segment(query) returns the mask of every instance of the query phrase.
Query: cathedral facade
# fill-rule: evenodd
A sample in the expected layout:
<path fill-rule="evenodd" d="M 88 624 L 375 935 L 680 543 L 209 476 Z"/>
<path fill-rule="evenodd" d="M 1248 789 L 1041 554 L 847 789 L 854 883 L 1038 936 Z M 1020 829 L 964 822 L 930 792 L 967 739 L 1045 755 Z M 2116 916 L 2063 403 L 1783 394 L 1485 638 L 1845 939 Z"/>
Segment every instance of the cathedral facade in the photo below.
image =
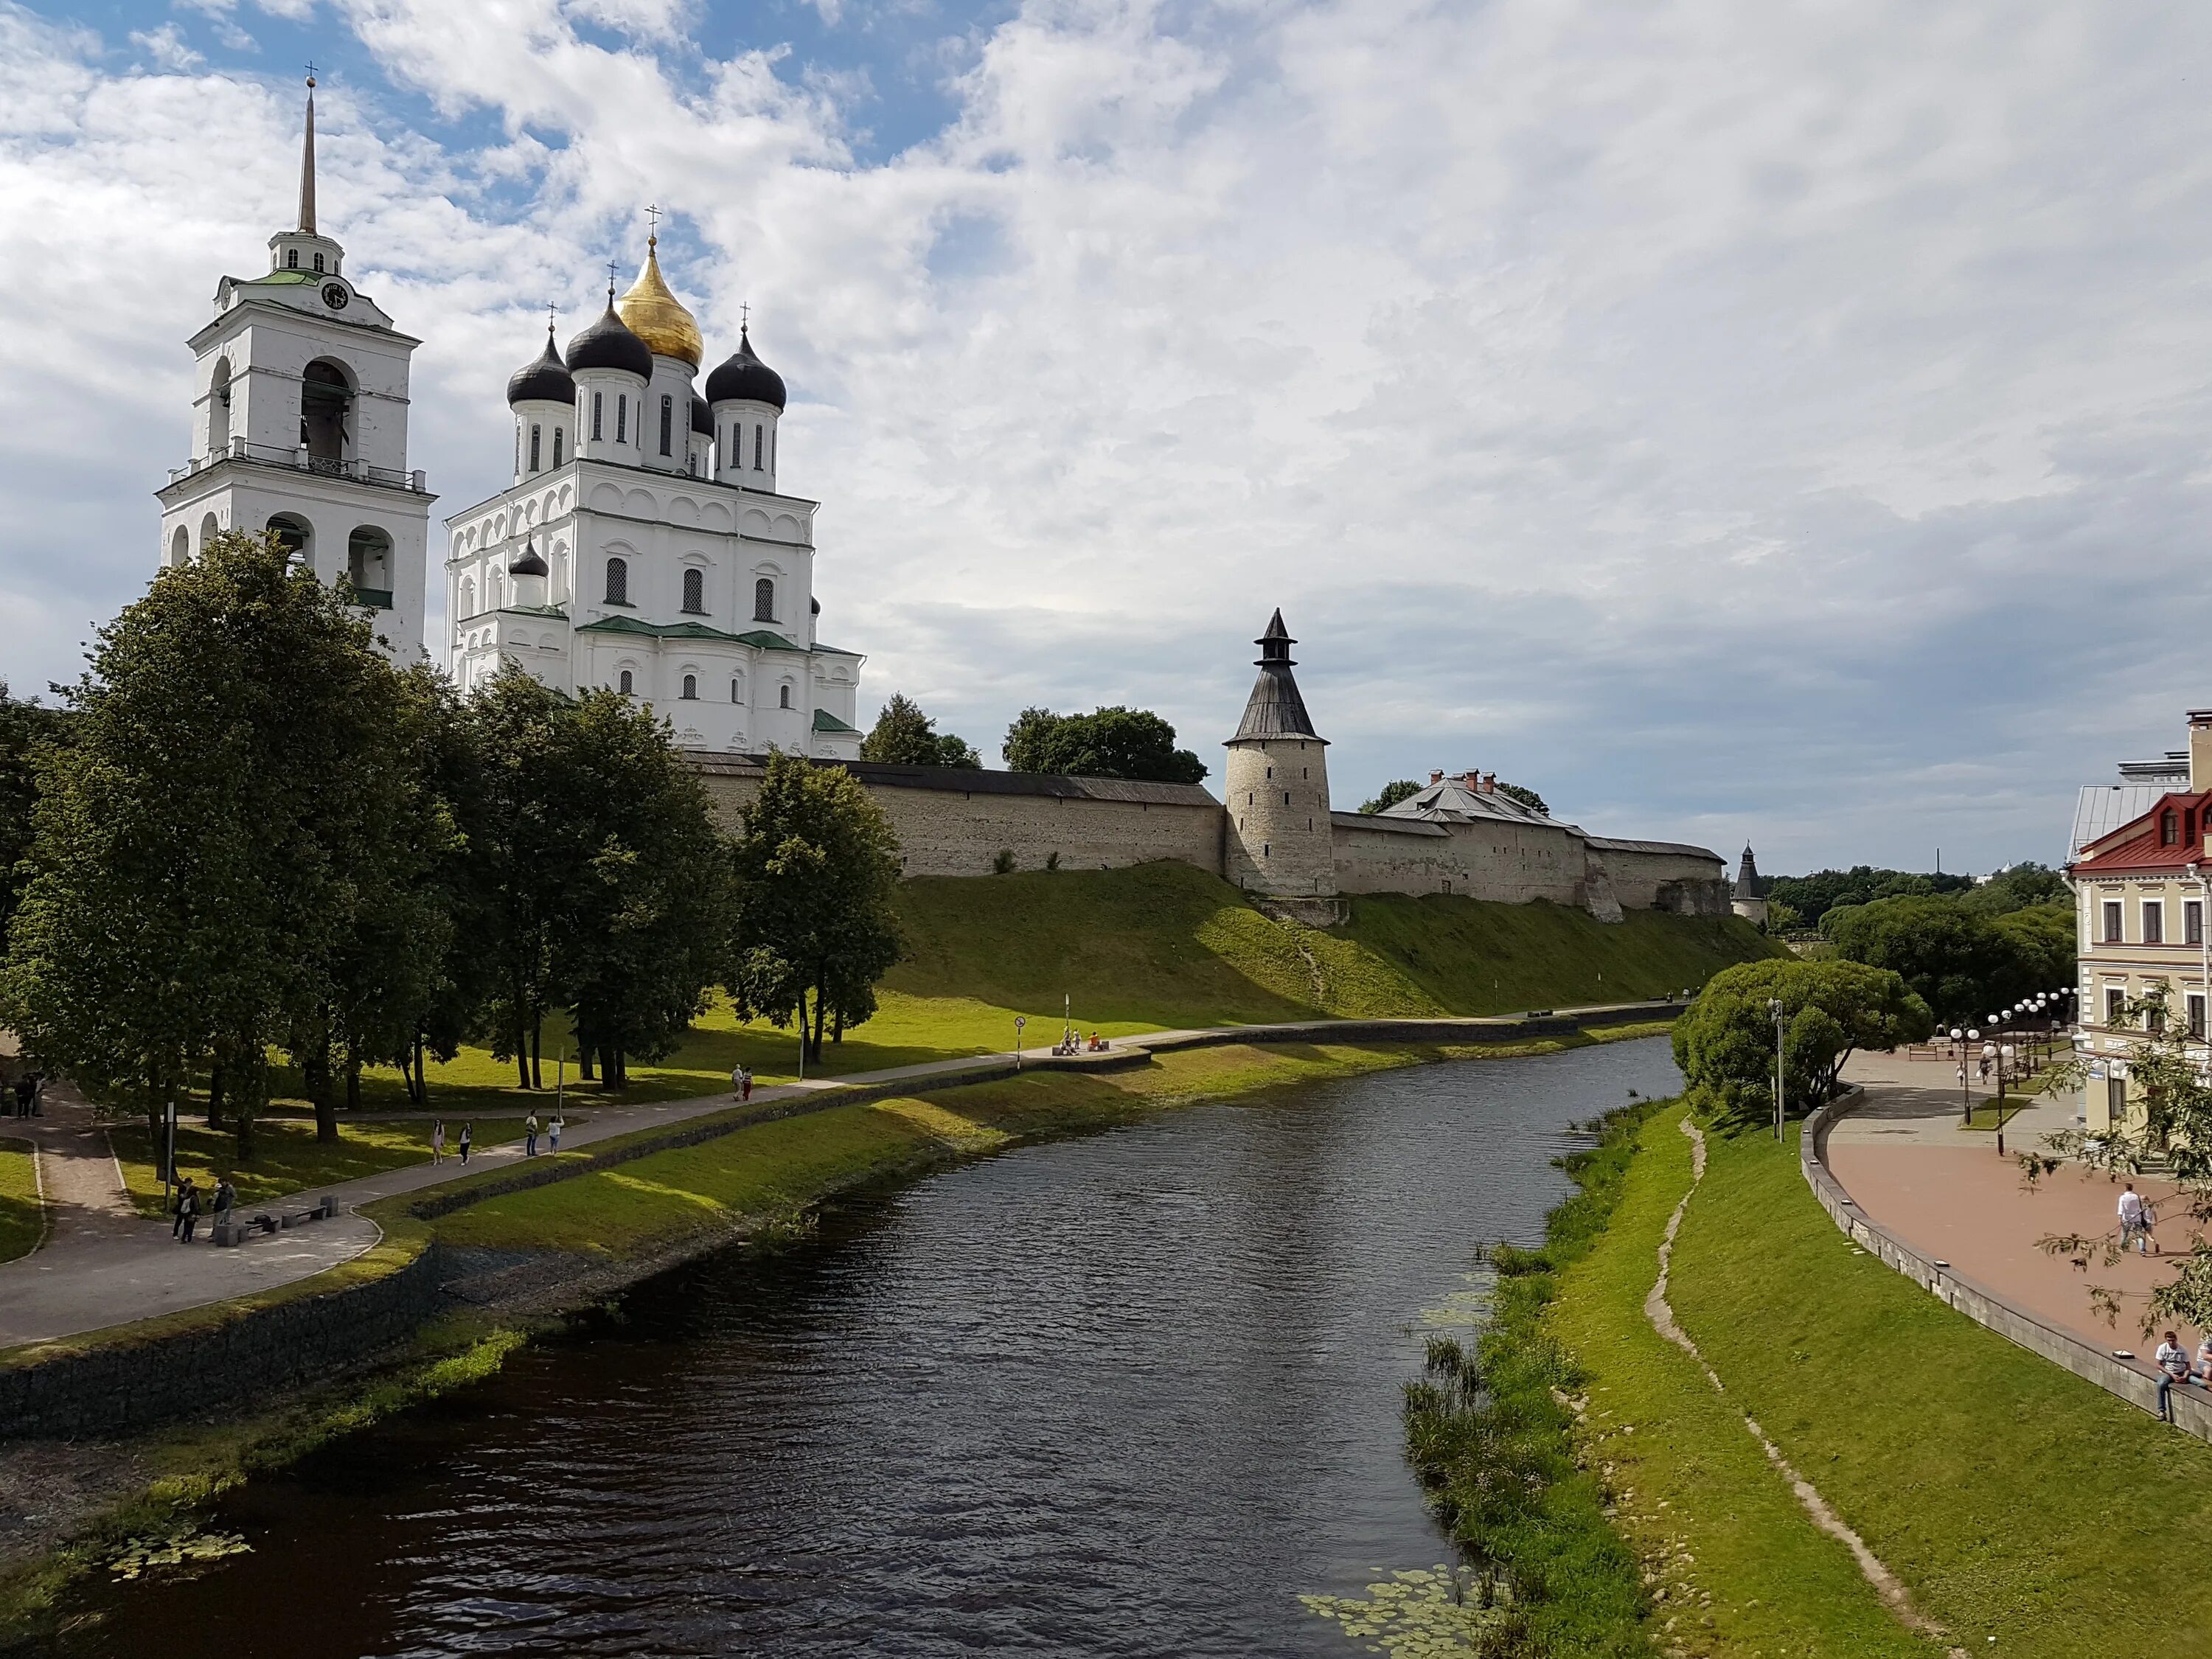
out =
<path fill-rule="evenodd" d="M 447 669 L 465 690 L 513 662 L 563 692 L 604 687 L 641 699 L 671 720 L 678 745 L 690 750 L 757 753 L 774 749 L 827 759 L 857 759 L 860 654 L 820 641 L 813 589 L 815 502 L 778 489 L 778 430 L 787 390 L 742 331 L 737 349 L 695 386 L 704 354 L 700 329 L 660 274 L 653 238 L 634 285 L 561 350 L 549 328 L 543 350 L 509 379 L 514 477 L 507 489 L 450 518 L 445 592 L 452 625 Z"/>

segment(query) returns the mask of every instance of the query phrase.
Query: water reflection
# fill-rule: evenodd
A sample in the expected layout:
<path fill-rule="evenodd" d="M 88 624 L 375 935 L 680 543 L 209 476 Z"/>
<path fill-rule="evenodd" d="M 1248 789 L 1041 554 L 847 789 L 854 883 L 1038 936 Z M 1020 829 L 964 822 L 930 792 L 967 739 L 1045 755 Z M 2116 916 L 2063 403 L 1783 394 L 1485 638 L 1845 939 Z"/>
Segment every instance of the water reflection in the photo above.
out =
<path fill-rule="evenodd" d="M 227 1504 L 215 1522 L 254 1548 L 190 1577 L 82 1589 L 56 1654 L 565 1655 L 1346 1654 L 1354 1644 L 1298 1604 L 1299 1593 L 1358 1594 L 1374 1569 L 1426 1565 L 1444 1554 L 1399 1456 L 1398 1389 L 1419 1365 L 1419 1314 L 1462 1287 L 1473 1241 L 1533 1236 L 1557 1194 L 1568 1121 L 1674 1079 L 1664 1043 L 1644 1041 L 1536 1060 L 1426 1066 L 1180 1112 L 1108 1134 L 1018 1151 L 833 1211 L 815 1242 L 769 1260 L 724 1255 L 645 1285 L 592 1338 L 529 1351 L 493 1383 L 335 1449 Z"/>

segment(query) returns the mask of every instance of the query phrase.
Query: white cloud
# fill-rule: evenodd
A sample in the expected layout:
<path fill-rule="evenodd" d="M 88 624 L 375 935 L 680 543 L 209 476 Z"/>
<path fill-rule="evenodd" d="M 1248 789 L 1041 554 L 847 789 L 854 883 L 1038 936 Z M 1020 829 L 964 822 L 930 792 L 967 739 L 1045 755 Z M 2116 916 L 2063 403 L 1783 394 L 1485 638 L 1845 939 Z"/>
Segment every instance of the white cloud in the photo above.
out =
<path fill-rule="evenodd" d="M 183 71 L 196 68 L 205 63 L 203 55 L 188 46 L 175 23 L 166 23 L 153 31 L 133 31 L 129 37 L 131 43 L 146 53 L 155 68 L 169 71 Z"/>
<path fill-rule="evenodd" d="M 987 750 L 1016 708 L 1135 699 L 1164 708 L 1203 752 L 1236 714 L 1250 634 L 1283 603 L 1346 798 L 1432 764 L 1494 766 L 1594 826 L 1758 842 L 1778 868 L 1819 858 L 2054 854 L 2069 788 L 2124 749 L 2164 746 L 2199 653 L 2211 241 L 2202 47 L 2185 19 L 2148 5 L 2046 15 L 1889 3 L 1810 13 L 1696 0 L 1648 8 L 1370 0 L 1185 14 L 1112 0 L 1037 0 L 977 40 L 944 133 L 877 167 L 854 162 L 847 124 L 866 77 L 766 50 L 705 62 L 684 40 L 695 13 L 672 0 L 519 1 L 499 9 L 357 0 L 345 14 L 386 75 L 455 118 L 489 112 L 507 137 L 471 154 L 406 130 L 373 84 L 325 88 L 323 204 L 365 286 L 427 343 L 418 356 L 416 452 L 452 508 L 497 485 L 508 438 L 497 392 L 548 296 L 580 313 L 610 246 L 635 259 L 636 209 L 653 199 L 682 214 L 664 248 L 719 350 L 749 299 L 759 346 L 795 387 L 782 453 L 789 486 L 821 497 L 825 633 L 871 653 L 871 691 L 907 689 Z M 112 75 L 91 37 L 0 9 L 0 214 L 26 231 L 0 245 L 0 272 L 28 325 L 0 337 L 0 406 L 11 410 L 0 471 L 19 510 L 0 556 L 0 592 L 18 615 L 104 615 L 152 568 L 151 480 L 182 451 L 187 334 L 218 271 L 248 268 L 290 198 L 295 95 L 179 62 L 162 75 Z M 82 248 L 104 226 L 158 253 L 159 283 L 87 304 Z"/>

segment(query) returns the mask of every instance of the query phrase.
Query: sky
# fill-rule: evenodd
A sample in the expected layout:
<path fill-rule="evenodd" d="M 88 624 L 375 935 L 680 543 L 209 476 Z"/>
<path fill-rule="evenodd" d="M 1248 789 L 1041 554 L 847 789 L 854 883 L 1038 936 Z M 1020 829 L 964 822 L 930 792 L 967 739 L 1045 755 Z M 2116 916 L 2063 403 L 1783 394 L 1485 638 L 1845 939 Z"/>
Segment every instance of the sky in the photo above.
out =
<path fill-rule="evenodd" d="M 0 672 L 19 695 L 76 678 L 91 631 L 143 592 L 158 561 L 155 489 L 188 453 L 190 352 L 222 273 L 254 274 L 295 210 L 302 65 L 317 64 L 320 218 L 357 285 L 416 337 L 410 455 L 453 513 L 501 489 L 512 461 L 503 381 L 538 349 L 547 303 L 581 327 L 612 260 L 634 271 L 654 203 L 665 268 L 720 359 L 750 304 L 755 345 L 792 387 L 779 449 L 781 487 L 817 500 L 823 638 L 866 653 L 862 716 L 899 690 L 986 754 L 1022 708 L 1152 707 L 1216 769 L 1252 678 L 1250 641 L 1280 605 L 1342 807 L 1394 778 L 1477 767 L 1530 787 L 1592 832 L 1755 848 L 1769 872 L 1863 862 L 1972 871 L 2063 858 L 2075 787 L 2184 742 L 2185 711 L 2212 702 L 2205 542 L 2212 515 L 2212 11 L 2163 4 L 1845 3 L 1146 0 L 134 0 L 0 4 Z"/>

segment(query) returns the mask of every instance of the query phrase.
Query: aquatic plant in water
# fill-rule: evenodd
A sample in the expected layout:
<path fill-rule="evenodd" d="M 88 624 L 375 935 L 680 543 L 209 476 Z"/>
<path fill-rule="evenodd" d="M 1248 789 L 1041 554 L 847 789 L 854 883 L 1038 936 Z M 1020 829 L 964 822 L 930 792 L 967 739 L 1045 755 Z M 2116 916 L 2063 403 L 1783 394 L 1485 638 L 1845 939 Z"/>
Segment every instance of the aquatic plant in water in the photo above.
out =
<path fill-rule="evenodd" d="M 136 1580 L 152 1569 L 206 1562 L 252 1552 L 242 1535 L 197 1530 L 189 1521 L 161 1534 L 137 1537 L 128 1540 L 106 1565 L 118 1580 Z"/>
<path fill-rule="evenodd" d="M 1431 1659 L 1434 1656 L 1483 1653 L 1483 1637 L 1505 1617 L 1494 1580 L 1441 1564 L 1431 1569 L 1402 1570 L 1369 1585 L 1366 1598 L 1306 1595 L 1298 1598 L 1308 1609 L 1340 1625 L 1346 1636 L 1364 1641 L 1366 1650 L 1399 1659 Z"/>

